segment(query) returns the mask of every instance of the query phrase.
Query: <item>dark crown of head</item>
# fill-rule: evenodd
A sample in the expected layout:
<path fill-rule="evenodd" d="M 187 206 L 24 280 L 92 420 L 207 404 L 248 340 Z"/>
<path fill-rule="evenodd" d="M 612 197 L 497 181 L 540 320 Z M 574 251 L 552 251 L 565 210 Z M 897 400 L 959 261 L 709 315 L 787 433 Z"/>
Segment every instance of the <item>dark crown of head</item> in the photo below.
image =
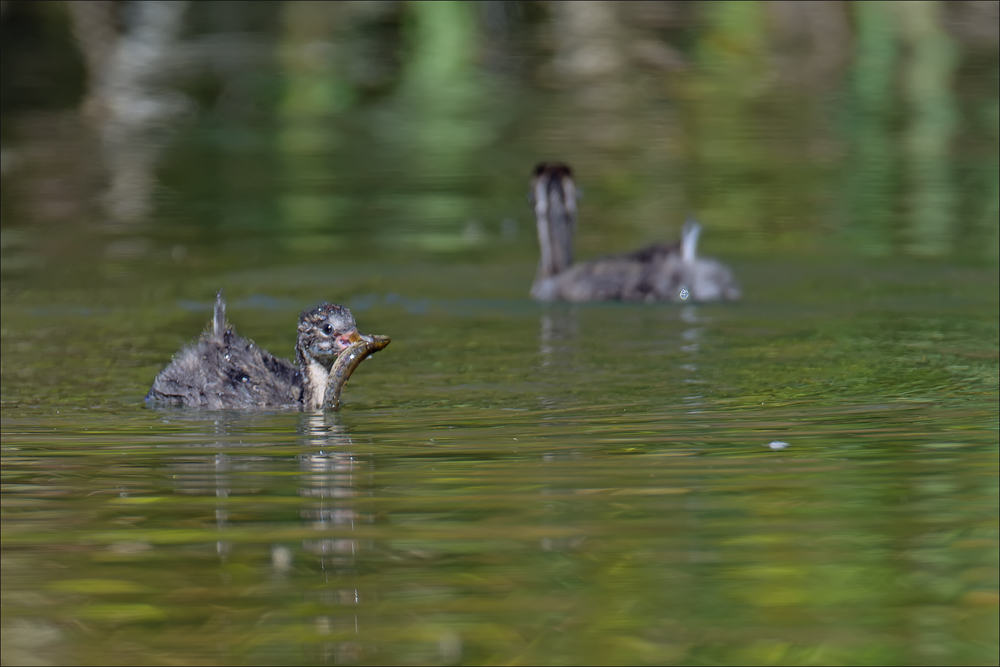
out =
<path fill-rule="evenodd" d="M 347 308 L 336 304 L 325 303 L 313 309 L 302 312 L 300 316 L 300 325 L 309 325 L 318 326 L 325 322 L 329 322 L 335 326 L 341 332 L 356 328 L 356 324 L 352 314 Z"/>
<path fill-rule="evenodd" d="M 542 162 L 537 164 L 533 172 L 533 176 L 538 177 L 544 175 L 557 176 L 561 177 L 566 176 L 572 177 L 572 171 L 568 165 L 560 162 Z"/>

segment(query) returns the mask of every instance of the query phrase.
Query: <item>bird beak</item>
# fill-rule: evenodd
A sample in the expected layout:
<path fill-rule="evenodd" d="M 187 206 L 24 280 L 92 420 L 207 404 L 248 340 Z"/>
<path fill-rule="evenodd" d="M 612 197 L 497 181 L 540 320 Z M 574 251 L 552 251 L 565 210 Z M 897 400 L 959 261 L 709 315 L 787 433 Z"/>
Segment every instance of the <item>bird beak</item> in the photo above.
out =
<path fill-rule="evenodd" d="M 345 349 L 352 344 L 365 339 L 358 331 L 357 329 L 352 330 L 352 331 L 340 334 L 336 339 L 338 345 L 341 350 Z"/>

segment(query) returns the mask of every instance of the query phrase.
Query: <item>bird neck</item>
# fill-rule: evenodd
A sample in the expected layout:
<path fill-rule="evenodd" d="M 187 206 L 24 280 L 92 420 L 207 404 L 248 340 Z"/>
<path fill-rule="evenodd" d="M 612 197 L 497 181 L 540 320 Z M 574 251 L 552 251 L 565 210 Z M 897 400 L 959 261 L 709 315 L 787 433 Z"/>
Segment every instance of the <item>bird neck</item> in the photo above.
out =
<path fill-rule="evenodd" d="M 326 387 L 330 370 L 318 361 L 310 357 L 305 359 L 299 365 L 303 383 L 302 401 L 304 410 L 318 410 L 322 409 Z"/>
<path fill-rule="evenodd" d="M 325 364 L 311 354 L 309 337 L 307 333 L 300 331 L 297 337 L 296 352 L 295 358 L 302 380 L 302 392 L 301 399 L 304 410 L 318 410 L 322 409 L 325 392 L 332 362 Z"/>
<path fill-rule="evenodd" d="M 538 279 L 554 276 L 568 269 L 573 261 L 573 237 L 576 225 L 575 202 L 567 202 L 562 189 L 553 189 L 537 195 L 535 207 L 536 221 L 541 255 L 538 270 Z"/>

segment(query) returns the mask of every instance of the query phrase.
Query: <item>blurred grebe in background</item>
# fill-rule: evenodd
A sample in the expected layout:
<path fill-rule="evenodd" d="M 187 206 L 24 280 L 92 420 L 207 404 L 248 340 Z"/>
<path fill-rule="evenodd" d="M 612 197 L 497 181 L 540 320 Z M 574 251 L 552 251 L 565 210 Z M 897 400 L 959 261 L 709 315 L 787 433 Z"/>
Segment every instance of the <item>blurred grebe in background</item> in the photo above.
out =
<path fill-rule="evenodd" d="M 696 252 L 701 226 L 693 220 L 686 222 L 678 243 L 652 245 L 630 253 L 603 258 L 580 264 L 573 264 L 573 242 L 576 229 L 577 192 L 570 167 L 561 163 L 541 163 L 535 168 L 531 181 L 529 199 L 534 209 L 541 253 L 537 275 L 531 290 L 531 297 L 541 301 L 564 301 L 579 302 L 600 300 L 698 302 L 739 299 L 741 292 L 729 269 L 715 260 L 698 258 Z"/>

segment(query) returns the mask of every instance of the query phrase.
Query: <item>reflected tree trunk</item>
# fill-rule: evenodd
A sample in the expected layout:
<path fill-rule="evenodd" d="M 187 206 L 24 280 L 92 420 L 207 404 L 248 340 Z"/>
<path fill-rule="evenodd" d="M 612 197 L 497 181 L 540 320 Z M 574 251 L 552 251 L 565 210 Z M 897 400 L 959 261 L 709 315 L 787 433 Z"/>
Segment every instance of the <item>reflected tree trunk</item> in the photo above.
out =
<path fill-rule="evenodd" d="M 941 5 L 937 2 L 911 0 L 893 5 L 898 13 L 901 32 L 910 54 L 905 66 L 903 93 L 908 107 L 909 119 L 905 139 L 905 149 L 909 196 L 909 239 L 911 252 L 920 255 L 936 255 L 949 253 L 952 243 L 951 232 L 954 227 L 954 199 L 952 169 L 953 142 L 956 135 L 958 117 L 953 90 L 957 61 L 957 50 L 951 37 L 945 32 L 940 19 Z"/>
<path fill-rule="evenodd" d="M 98 128 L 101 136 L 104 160 L 110 181 L 104 203 L 112 222 L 133 223 L 146 219 L 152 210 L 156 182 L 155 171 L 164 147 L 164 130 L 169 131 L 183 114 L 191 109 L 191 100 L 174 89 L 170 79 L 176 68 L 180 36 L 187 5 L 184 1 L 151 0 L 126 4 L 127 20 L 121 21 L 118 3 L 97 0 L 68 3 L 74 36 L 84 56 L 88 72 L 88 92 L 83 112 Z"/>

